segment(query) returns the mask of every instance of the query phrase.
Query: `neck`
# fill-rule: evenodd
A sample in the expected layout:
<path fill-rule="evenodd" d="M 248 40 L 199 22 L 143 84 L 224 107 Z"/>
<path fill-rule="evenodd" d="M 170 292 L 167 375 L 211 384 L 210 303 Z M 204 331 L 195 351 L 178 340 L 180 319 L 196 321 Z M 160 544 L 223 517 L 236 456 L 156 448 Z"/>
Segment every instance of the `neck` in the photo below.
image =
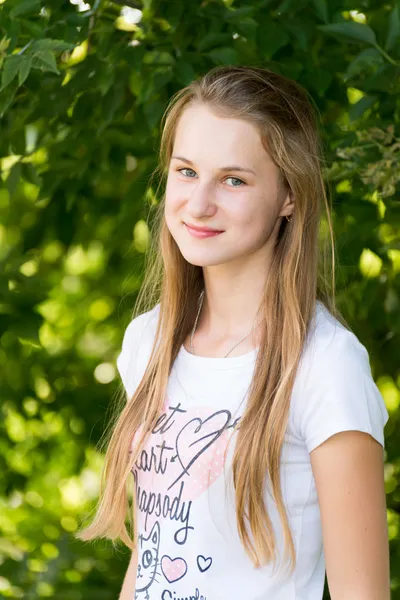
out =
<path fill-rule="evenodd" d="M 265 291 L 265 284 L 259 276 L 257 283 L 243 282 L 239 279 L 227 282 L 205 277 L 205 292 L 196 330 L 201 329 L 205 335 L 215 338 L 234 338 L 244 334 L 264 316 L 259 310 Z"/>
<path fill-rule="evenodd" d="M 190 337 L 190 351 L 194 354 L 193 343 L 193 339 L 195 331 L 196 331 L 197 325 L 202 308 L 204 301 L 205 294 L 205 290 L 203 290 L 200 295 L 199 301 L 199 305 L 195 321 L 192 330 Z M 258 326 L 265 318 L 261 318 L 256 320 L 254 324 L 248 332 L 233 344 L 225 355 L 226 357 L 251 334 L 254 335 Z"/>

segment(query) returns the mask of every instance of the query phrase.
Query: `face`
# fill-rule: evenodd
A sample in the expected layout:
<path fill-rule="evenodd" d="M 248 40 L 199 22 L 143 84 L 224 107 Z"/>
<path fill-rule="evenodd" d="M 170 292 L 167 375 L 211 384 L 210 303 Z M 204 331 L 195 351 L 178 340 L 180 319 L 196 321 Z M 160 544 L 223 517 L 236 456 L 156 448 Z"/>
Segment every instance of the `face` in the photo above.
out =
<path fill-rule="evenodd" d="M 264 148 L 257 127 L 241 119 L 220 117 L 204 105 L 194 105 L 185 109 L 178 123 L 166 186 L 165 213 L 166 223 L 184 258 L 193 265 L 202 266 L 220 265 L 271 251 L 283 216 L 291 214 L 293 207 L 290 195 L 279 190 L 279 171 Z M 222 232 L 215 235 L 197 234 L 190 229 L 190 225 L 200 228 L 208 228 Z"/>

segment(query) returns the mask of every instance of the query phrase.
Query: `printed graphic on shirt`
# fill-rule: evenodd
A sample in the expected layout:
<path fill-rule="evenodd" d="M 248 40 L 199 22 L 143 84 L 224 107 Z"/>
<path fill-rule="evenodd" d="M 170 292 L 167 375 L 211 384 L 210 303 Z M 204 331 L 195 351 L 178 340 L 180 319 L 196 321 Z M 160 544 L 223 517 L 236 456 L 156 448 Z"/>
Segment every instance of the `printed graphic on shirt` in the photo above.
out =
<path fill-rule="evenodd" d="M 185 546 L 194 528 L 192 515 L 194 502 L 224 473 L 224 453 L 231 434 L 237 431 L 240 418 L 234 418 L 229 410 L 217 410 L 203 406 L 192 407 L 188 410 L 166 398 L 162 412 L 147 441 L 145 448 L 140 452 L 132 469 L 135 483 L 137 505 L 142 525 L 138 540 L 138 562 L 135 600 L 148 600 L 156 597 L 162 600 L 179 600 L 173 585 L 195 571 L 199 575 L 211 571 L 213 563 L 211 548 L 209 555 L 198 554 L 196 560 L 190 562 L 185 554 Z M 185 591 L 185 599 L 207 600 L 199 588 Z M 168 520 L 174 527 L 162 528 L 162 520 Z M 137 440 L 138 432 L 133 438 L 132 448 Z M 164 531 L 170 539 L 163 539 Z"/>

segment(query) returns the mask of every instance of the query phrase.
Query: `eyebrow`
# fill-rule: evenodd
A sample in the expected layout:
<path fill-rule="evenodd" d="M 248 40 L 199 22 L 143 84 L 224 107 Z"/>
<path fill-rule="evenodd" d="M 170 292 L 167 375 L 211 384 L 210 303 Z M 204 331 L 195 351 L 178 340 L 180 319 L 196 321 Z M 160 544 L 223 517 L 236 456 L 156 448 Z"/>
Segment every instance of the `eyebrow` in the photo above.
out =
<path fill-rule="evenodd" d="M 251 174 L 256 175 L 255 171 L 251 169 L 242 167 L 237 165 L 233 165 L 229 166 L 221 167 L 220 170 L 224 172 L 235 171 L 253 173 Z M 194 163 L 188 159 L 185 158 L 180 156 L 171 156 L 171 159 L 175 159 L 180 160 L 188 164 L 193 165 Z"/>

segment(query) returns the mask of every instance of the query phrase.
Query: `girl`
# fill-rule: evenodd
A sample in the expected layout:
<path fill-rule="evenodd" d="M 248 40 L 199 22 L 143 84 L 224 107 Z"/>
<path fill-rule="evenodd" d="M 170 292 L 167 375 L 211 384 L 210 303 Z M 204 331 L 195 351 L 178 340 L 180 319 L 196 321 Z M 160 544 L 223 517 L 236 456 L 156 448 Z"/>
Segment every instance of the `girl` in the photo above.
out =
<path fill-rule="evenodd" d="M 107 451 L 99 506 L 93 523 L 78 535 L 83 541 L 98 537 L 119 538 L 133 550 L 120 598 L 124 600 L 322 600 L 326 568 L 331 600 L 385 600 L 389 598 L 389 562 L 383 470 L 384 427 L 389 415 L 371 373 L 367 351 L 334 307 L 334 270 L 330 287 L 321 257 L 326 236 L 319 236 L 320 218 L 330 234 L 333 264 L 332 224 L 321 171 L 321 147 L 315 115 L 305 90 L 288 78 L 260 67 L 226 66 L 215 68 L 174 95 L 163 118 L 160 171 L 166 184 L 155 223 L 155 249 L 151 253 L 133 318 L 126 329 L 117 363 L 128 400 L 115 425 Z M 125 520 L 132 525 L 131 539 Z"/>

